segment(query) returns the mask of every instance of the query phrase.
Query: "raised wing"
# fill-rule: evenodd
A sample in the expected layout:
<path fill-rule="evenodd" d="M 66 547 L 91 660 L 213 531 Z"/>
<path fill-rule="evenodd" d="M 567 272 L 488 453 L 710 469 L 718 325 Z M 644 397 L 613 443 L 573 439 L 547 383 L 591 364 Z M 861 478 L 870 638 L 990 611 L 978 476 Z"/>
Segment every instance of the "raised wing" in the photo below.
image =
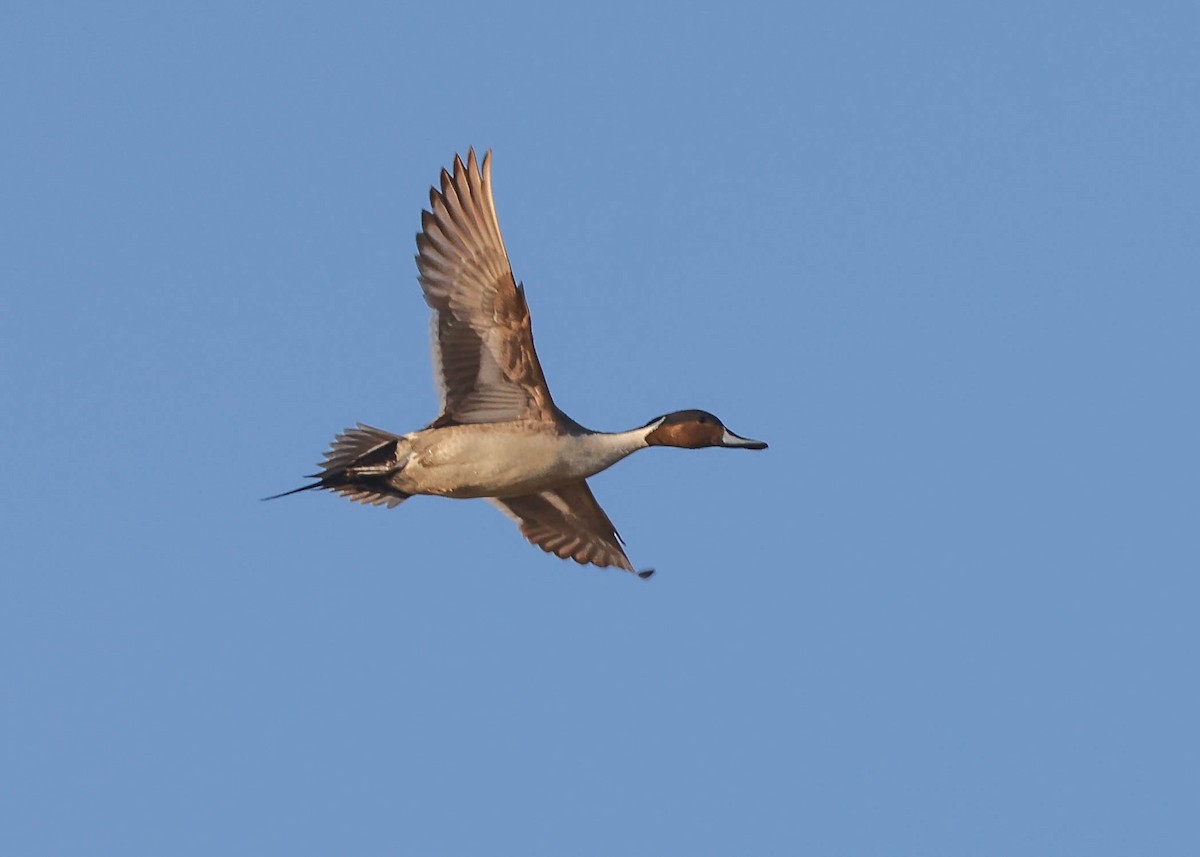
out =
<path fill-rule="evenodd" d="M 555 409 L 534 349 L 529 312 L 523 289 L 515 283 L 500 231 L 492 195 L 490 150 L 484 157 L 481 171 L 471 148 L 466 164 L 456 155 L 452 173 L 441 171 L 441 190 L 430 188 L 430 210 L 422 212 L 422 231 L 417 236 L 419 279 L 426 301 L 434 311 L 431 328 L 435 382 L 441 397 L 442 413 L 433 426 L 551 418 Z"/>
<path fill-rule="evenodd" d="M 592 564 L 602 567 L 614 566 L 629 571 L 633 568 L 621 545 L 620 537 L 609 518 L 598 504 L 585 480 L 533 494 L 504 498 L 488 499 L 518 524 L 522 535 L 533 544 L 564 559 L 570 558 L 581 564 Z"/>

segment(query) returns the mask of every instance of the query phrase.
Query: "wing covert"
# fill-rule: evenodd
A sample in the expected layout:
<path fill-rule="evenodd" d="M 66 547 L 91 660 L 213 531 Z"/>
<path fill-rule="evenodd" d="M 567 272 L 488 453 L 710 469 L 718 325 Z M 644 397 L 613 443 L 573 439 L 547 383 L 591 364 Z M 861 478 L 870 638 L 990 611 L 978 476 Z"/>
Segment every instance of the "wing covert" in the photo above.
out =
<path fill-rule="evenodd" d="M 442 413 L 434 425 L 498 422 L 521 419 L 547 419 L 556 412 L 534 348 L 528 305 L 522 288 L 515 283 L 500 231 L 492 194 L 490 151 L 484 157 L 481 171 L 472 148 L 465 163 L 456 155 L 452 173 L 442 170 L 439 189 L 431 187 L 429 211 L 422 211 L 422 230 L 417 236 L 417 268 L 425 299 L 434 312 L 430 330 L 436 384 L 442 399 Z"/>
<path fill-rule="evenodd" d="M 522 535 L 533 544 L 564 559 L 570 558 L 581 564 L 593 564 L 600 567 L 615 567 L 630 571 L 634 570 L 621 544 L 621 539 L 611 521 L 596 500 L 585 480 L 518 497 L 488 499 L 518 524 Z"/>

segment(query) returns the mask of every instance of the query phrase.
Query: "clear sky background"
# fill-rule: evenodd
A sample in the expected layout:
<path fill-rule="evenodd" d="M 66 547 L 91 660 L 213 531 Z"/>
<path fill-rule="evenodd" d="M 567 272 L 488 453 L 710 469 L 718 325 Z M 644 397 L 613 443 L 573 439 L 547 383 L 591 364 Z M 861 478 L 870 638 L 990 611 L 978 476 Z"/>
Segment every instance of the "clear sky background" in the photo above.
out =
<path fill-rule="evenodd" d="M 0 483 L 0 851 L 7 855 L 1194 855 L 1200 852 L 1199 628 L 1200 16 L 1194 3 L 832 3 L 669 11 L 638 5 L 255 4 L 7 4 L 0 33 L 0 428 L 5 474 Z M 649 581 L 563 562 L 528 545 L 489 504 L 418 498 L 391 512 L 312 493 L 265 504 L 257 498 L 299 485 L 336 431 L 358 420 L 406 432 L 437 414 L 412 240 L 437 171 L 469 145 L 494 149 L 497 206 L 516 275 L 526 283 L 542 362 L 558 403 L 587 427 L 624 430 L 674 408 L 705 407 L 770 451 L 643 451 L 592 482 Z"/>

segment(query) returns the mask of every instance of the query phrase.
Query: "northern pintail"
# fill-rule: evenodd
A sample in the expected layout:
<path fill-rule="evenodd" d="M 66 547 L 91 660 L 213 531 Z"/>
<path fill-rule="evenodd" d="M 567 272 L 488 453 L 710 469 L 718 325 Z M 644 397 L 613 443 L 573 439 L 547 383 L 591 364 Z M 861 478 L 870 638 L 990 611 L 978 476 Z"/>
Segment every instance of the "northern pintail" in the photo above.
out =
<path fill-rule="evenodd" d="M 544 550 L 579 563 L 634 571 L 614 527 L 585 480 L 641 448 L 656 446 L 766 449 L 766 443 L 737 436 L 711 413 L 696 409 L 671 412 L 632 430 L 614 433 L 594 432 L 578 424 L 554 404 L 536 354 L 523 284 L 516 284 L 501 235 L 492 194 L 490 150 L 479 167 L 472 148 L 465 163 L 456 155 L 452 173 L 441 170 L 440 189 L 430 188 L 430 211 L 422 211 L 422 231 L 416 236 L 419 281 L 432 312 L 431 331 L 434 374 L 441 401 L 441 415 L 422 430 L 400 435 L 361 424 L 336 436 L 311 484 L 266 499 L 313 489 L 329 489 L 354 501 L 392 508 L 416 494 L 487 499 L 516 522 L 525 539 Z"/>

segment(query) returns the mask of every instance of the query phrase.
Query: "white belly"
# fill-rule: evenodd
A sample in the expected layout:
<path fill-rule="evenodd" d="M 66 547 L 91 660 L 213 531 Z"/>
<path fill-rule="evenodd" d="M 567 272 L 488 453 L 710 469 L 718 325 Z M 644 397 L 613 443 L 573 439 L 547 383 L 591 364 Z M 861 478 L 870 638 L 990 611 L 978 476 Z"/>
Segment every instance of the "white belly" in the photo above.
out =
<path fill-rule="evenodd" d="M 415 433 L 408 463 L 399 476 L 402 490 L 411 493 L 430 494 L 458 498 L 516 496 L 534 492 L 586 476 L 587 464 L 579 454 L 579 438 L 531 434 L 526 431 L 506 431 L 498 423 L 485 426 L 459 426 Z"/>

